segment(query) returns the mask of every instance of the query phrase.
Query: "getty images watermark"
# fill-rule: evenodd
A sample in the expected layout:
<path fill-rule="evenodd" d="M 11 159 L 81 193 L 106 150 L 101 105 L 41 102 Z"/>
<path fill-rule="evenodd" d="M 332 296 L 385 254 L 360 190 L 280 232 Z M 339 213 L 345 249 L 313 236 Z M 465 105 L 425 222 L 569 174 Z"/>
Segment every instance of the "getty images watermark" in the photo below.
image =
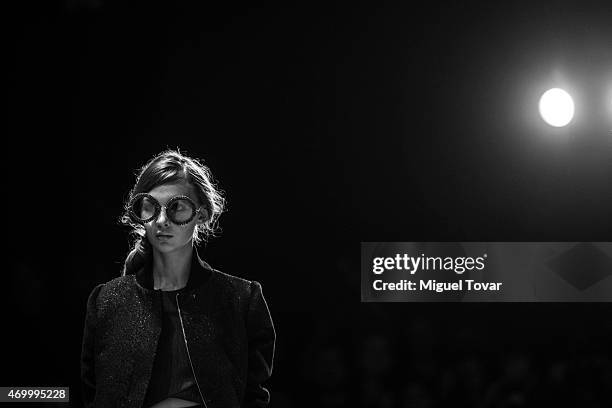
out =
<path fill-rule="evenodd" d="M 373 266 L 372 270 L 374 274 L 381 274 L 386 271 L 392 270 L 405 271 L 411 275 L 420 270 L 427 271 L 452 271 L 457 274 L 462 274 L 467 271 L 477 270 L 482 271 L 485 267 L 486 254 L 480 257 L 456 257 L 426 256 L 422 254 L 418 257 L 413 257 L 405 254 L 397 254 L 393 257 L 375 257 L 372 262 Z M 378 291 L 383 290 L 433 291 L 438 292 L 463 290 L 465 284 L 466 290 L 499 290 L 503 282 L 477 282 L 473 279 L 462 279 L 452 282 L 439 282 L 434 279 L 425 279 L 413 280 L 403 279 L 393 282 L 386 282 L 382 279 L 374 279 L 373 288 Z"/>
<path fill-rule="evenodd" d="M 380 301 L 392 302 L 405 301 L 447 301 L 468 302 L 491 301 L 612 301 L 612 243 L 608 242 L 403 242 L 363 242 L 361 250 L 361 297 L 363 302 Z"/>

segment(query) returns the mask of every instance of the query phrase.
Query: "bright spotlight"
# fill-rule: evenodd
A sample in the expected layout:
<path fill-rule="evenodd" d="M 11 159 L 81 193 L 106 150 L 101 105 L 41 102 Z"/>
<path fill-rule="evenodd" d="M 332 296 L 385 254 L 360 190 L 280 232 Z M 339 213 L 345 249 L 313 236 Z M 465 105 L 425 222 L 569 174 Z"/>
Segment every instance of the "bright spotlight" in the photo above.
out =
<path fill-rule="evenodd" d="M 556 127 L 562 127 L 568 125 L 572 119 L 574 114 L 574 103 L 570 95 L 565 91 L 559 88 L 554 88 L 545 92 L 542 96 L 539 103 L 539 111 L 544 121 L 550 125 Z"/>

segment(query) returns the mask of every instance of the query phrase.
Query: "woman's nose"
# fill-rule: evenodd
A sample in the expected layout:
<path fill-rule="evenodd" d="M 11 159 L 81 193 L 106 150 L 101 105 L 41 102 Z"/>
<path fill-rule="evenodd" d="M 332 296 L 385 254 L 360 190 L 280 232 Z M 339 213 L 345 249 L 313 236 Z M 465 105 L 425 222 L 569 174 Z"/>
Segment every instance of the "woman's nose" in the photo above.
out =
<path fill-rule="evenodd" d="M 159 224 L 165 225 L 168 224 L 168 220 L 169 222 L 165 208 L 162 207 L 159 215 L 157 218 L 156 222 Z"/>

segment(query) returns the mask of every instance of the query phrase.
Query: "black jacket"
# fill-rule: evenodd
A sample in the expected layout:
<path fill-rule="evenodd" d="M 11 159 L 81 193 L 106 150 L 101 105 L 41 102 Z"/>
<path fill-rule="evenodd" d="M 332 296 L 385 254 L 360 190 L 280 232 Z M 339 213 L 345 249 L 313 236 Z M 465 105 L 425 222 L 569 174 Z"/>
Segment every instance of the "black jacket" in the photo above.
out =
<path fill-rule="evenodd" d="M 194 248 L 191 270 L 185 293 L 177 297 L 191 361 L 201 393 L 208 408 L 251 407 L 266 407 L 269 402 L 269 391 L 261 385 L 271 376 L 275 342 L 275 332 L 270 314 L 259 283 L 232 276 L 213 269 L 199 257 Z M 85 407 L 105 408 L 110 407 L 141 408 L 151 374 L 161 328 L 161 293 L 154 292 L 152 271 L 150 263 L 134 274 L 119 277 L 95 287 L 88 297 L 81 356 L 81 378 Z"/>

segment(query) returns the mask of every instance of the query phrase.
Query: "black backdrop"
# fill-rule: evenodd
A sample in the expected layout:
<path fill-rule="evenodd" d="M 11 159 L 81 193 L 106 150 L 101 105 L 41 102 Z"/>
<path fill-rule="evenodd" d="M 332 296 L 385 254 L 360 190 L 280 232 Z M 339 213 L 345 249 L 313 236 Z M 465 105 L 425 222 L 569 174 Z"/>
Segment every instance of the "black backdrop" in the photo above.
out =
<path fill-rule="evenodd" d="M 68 385 L 72 392 L 71 406 L 80 406 L 78 362 L 86 296 L 94 285 L 117 276 L 129 245 L 127 231 L 117 221 L 137 168 L 167 146 L 206 160 L 228 197 L 228 212 L 221 217 L 222 234 L 203 248 L 205 258 L 219 270 L 262 282 L 278 333 L 275 372 L 270 384 L 277 406 L 341 406 L 355 401 L 364 406 L 392 406 L 468 404 L 472 388 L 483 395 L 501 396 L 506 374 L 514 368 L 523 382 L 556 392 L 527 392 L 523 406 L 545 394 L 559 396 L 573 378 L 592 373 L 567 401 L 610 401 L 602 390 L 610 382 L 608 304 L 360 304 L 359 253 L 360 241 L 609 241 L 612 228 L 612 106 L 612 14 L 611 7 L 563 4 L 540 6 L 527 3 L 455 2 L 422 7 L 406 4 L 240 5 L 236 3 L 162 7 L 142 2 L 75 0 L 57 4 L 13 4 L 4 15 L 10 43 L 5 49 L 9 67 L 4 157 L 6 258 L 2 385 Z M 536 97 L 558 78 L 564 78 L 580 104 L 567 146 L 552 141 L 556 132 L 540 122 Z M 480 378 L 480 385 L 461 385 L 461 376 Z"/>

